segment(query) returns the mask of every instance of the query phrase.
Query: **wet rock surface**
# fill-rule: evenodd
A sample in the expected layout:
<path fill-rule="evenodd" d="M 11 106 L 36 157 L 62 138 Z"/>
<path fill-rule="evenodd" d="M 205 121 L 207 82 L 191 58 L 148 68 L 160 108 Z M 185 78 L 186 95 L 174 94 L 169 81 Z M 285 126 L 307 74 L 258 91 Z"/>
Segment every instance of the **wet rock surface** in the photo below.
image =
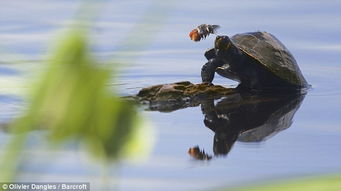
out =
<path fill-rule="evenodd" d="M 157 85 L 145 88 L 139 91 L 137 95 L 141 100 L 154 101 L 169 101 L 182 99 L 198 97 L 205 98 L 212 98 L 219 97 L 231 94 L 235 92 L 234 88 L 226 88 L 222 86 L 218 85 L 214 85 L 209 83 L 194 84 L 188 81 L 184 81 L 182 82 L 178 82 L 169 84 L 165 84 Z"/>
<path fill-rule="evenodd" d="M 207 99 L 218 99 L 224 96 L 230 95 L 236 93 L 235 88 L 226 88 L 219 85 L 215 85 L 208 83 L 194 84 L 188 81 L 182 81 L 184 82 L 179 82 L 167 84 L 162 84 L 149 87 L 141 89 L 135 97 L 138 101 L 146 104 L 147 102 L 149 105 L 149 109 L 152 110 L 164 111 L 164 112 L 177 110 L 182 108 L 198 106 L 202 100 Z"/>

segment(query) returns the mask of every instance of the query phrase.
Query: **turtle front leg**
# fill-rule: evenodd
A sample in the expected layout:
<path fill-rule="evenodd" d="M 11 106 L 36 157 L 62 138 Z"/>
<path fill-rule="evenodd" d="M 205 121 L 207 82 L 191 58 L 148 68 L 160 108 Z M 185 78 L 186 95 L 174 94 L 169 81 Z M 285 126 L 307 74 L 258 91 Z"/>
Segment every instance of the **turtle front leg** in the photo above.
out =
<path fill-rule="evenodd" d="M 211 59 L 205 64 L 204 64 L 201 70 L 201 74 L 202 82 L 205 82 L 212 83 L 217 66 L 218 67 L 223 65 L 223 63 L 215 59 Z"/>
<path fill-rule="evenodd" d="M 208 61 L 209 60 L 212 59 L 216 57 L 216 52 L 214 48 L 207 50 L 204 55 Z"/>

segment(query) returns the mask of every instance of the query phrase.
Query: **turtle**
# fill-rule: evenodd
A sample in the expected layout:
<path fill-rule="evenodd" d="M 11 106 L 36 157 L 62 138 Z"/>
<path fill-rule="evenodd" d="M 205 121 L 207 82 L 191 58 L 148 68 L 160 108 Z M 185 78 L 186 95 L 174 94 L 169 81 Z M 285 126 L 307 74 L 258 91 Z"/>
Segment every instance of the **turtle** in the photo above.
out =
<path fill-rule="evenodd" d="M 284 45 L 273 35 L 267 32 L 256 31 L 258 32 L 248 32 L 234 35 L 231 38 L 225 35 L 217 35 L 214 44 L 214 48 L 207 50 L 204 54 L 208 61 L 201 69 L 201 74 L 202 82 L 212 83 L 215 72 L 222 76 L 239 82 L 238 89 L 261 91 L 270 90 L 270 91 L 281 90 L 289 91 L 290 90 L 300 90 L 309 86 L 300 69 L 294 57 Z"/>

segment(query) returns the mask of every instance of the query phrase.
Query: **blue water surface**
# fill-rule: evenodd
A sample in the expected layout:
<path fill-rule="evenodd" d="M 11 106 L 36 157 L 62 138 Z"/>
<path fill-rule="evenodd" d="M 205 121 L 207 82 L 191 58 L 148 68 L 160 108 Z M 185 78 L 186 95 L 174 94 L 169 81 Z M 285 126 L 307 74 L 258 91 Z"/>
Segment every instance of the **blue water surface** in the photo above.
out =
<path fill-rule="evenodd" d="M 341 68 L 340 64 L 341 44 L 341 11 L 341 2 L 332 0 L 322 1 L 313 0 L 293 1 L 282 0 L 276 1 L 263 0 L 259 1 L 196 1 L 192 0 L 174 1 L 168 4 L 164 1 L 132 1 L 109 1 L 103 6 L 91 32 L 94 52 L 99 59 L 110 60 L 115 51 L 127 51 L 131 56 L 126 60 L 135 62 L 120 68 L 118 81 L 108 85 L 118 89 L 122 95 L 134 95 L 143 87 L 163 83 L 168 83 L 187 80 L 196 83 L 200 82 L 200 70 L 205 61 L 203 54 L 207 49 L 213 46 L 214 36 L 198 43 L 191 42 L 187 34 L 194 27 L 203 23 L 222 25 L 219 34 L 233 35 L 237 33 L 253 31 L 269 31 L 282 41 L 295 57 L 306 79 L 312 86 L 294 116 L 291 126 L 261 142 L 254 143 L 236 142 L 230 152 L 225 157 L 215 157 L 209 161 L 196 161 L 187 154 L 189 148 L 197 145 L 208 153 L 213 155 L 213 141 L 214 133 L 203 124 L 204 116 L 200 107 L 192 107 L 167 113 L 142 111 L 152 125 L 156 135 L 156 142 L 149 158 L 136 163 L 124 162 L 113 165 L 110 170 L 109 185 L 113 189 L 128 191 L 133 190 L 205 190 L 213 188 L 234 186 L 285 178 L 335 173 L 341 172 L 341 90 Z M 25 97 L 23 93 L 27 88 L 25 82 L 43 70 L 47 54 L 59 31 L 68 26 L 80 5 L 80 1 L 39 0 L 35 1 L 6 1 L 0 4 L 0 48 L 2 56 L 0 60 L 0 124 L 5 124 L 20 114 L 25 108 Z M 90 182 L 93 189 L 101 190 L 101 165 L 94 162 L 83 152 L 71 144 L 56 150 L 40 146 L 45 132 L 38 131 L 30 133 L 27 151 L 30 157 L 20 168 L 18 181 L 31 182 L 38 181 L 51 182 L 70 181 L 74 182 L 81 181 Z M 140 50 L 125 50 L 121 43 L 144 37 L 144 31 L 137 31 L 136 24 L 143 21 L 159 24 L 151 30 L 152 37 Z M 0 134 L 0 143 L 3 147 L 11 136 L 4 125 Z M 217 76 L 213 82 L 228 87 L 237 83 Z"/>

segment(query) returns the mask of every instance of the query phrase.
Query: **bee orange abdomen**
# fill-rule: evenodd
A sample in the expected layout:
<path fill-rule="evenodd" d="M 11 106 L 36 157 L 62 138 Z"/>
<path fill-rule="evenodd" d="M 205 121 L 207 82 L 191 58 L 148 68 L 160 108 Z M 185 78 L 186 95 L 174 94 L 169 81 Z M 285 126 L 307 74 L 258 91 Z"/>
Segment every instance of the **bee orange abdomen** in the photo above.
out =
<path fill-rule="evenodd" d="M 197 29 L 193 29 L 189 34 L 189 37 L 192 39 L 190 40 L 196 41 L 200 41 L 201 38 Z"/>

